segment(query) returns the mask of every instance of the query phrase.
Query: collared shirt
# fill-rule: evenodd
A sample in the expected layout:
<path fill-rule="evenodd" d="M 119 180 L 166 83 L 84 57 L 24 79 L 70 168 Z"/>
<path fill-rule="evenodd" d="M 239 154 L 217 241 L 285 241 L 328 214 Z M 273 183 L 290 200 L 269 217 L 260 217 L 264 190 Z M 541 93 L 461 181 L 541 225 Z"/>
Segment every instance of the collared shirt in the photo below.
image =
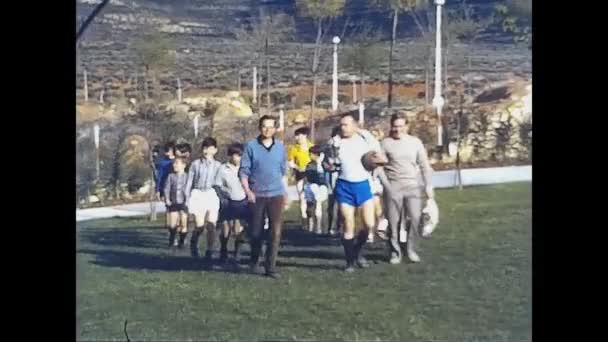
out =
<path fill-rule="evenodd" d="M 229 195 L 229 199 L 235 201 L 240 201 L 246 198 L 246 194 L 240 182 L 239 175 L 238 177 L 239 166 L 235 166 L 229 162 L 222 165 L 219 172 L 217 177 L 216 184 L 218 187 Z"/>
<path fill-rule="evenodd" d="M 186 190 L 186 185 L 188 177 L 186 173 L 179 174 L 175 173 L 171 173 L 167 178 L 164 188 L 164 192 L 165 196 L 169 199 L 172 204 L 182 204 L 186 203 L 186 197 L 187 199 Z"/>
<path fill-rule="evenodd" d="M 216 160 L 198 159 L 192 162 L 190 166 L 186 188 L 188 197 L 193 189 L 206 190 L 212 189 L 215 184 L 216 186 L 216 178 L 221 166 L 220 162 Z"/>
<path fill-rule="evenodd" d="M 286 175 L 287 169 L 286 149 L 281 141 L 273 138 L 272 144 L 268 147 L 264 146 L 262 142 L 262 138 L 258 137 L 247 142 L 241 161 L 239 172 L 239 178 L 248 178 L 250 188 L 256 196 L 263 197 L 272 197 L 285 194 L 286 190 L 284 186 L 282 178 Z"/>
<path fill-rule="evenodd" d="M 288 150 L 287 161 L 293 161 L 296 165 L 298 167 L 299 171 L 303 171 L 311 160 L 309 150 L 314 144 L 309 140 L 307 140 L 307 144 L 304 147 L 298 143 L 289 146 Z"/>

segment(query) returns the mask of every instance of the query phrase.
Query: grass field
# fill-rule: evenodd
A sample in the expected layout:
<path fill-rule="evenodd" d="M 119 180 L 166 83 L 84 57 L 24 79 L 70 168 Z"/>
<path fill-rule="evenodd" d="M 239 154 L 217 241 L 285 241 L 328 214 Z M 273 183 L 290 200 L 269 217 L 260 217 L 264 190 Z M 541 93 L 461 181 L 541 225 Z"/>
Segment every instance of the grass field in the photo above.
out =
<path fill-rule="evenodd" d="M 128 319 L 128 334 L 132 341 L 268 340 L 481 341 L 531 341 L 531 183 L 517 183 L 503 185 L 466 188 L 462 191 L 436 190 L 441 222 L 431 239 L 422 241 L 420 252 L 423 263 L 392 266 L 386 262 L 386 246 L 381 243 L 372 244 L 366 255 L 376 263 L 371 268 L 347 275 L 343 271 L 343 251 L 337 239 L 316 236 L 297 229 L 297 212 L 294 207 L 288 212 L 279 264 L 283 277 L 278 280 L 248 274 L 223 271 L 219 266 L 210 271 L 203 271 L 201 263 L 191 259 L 186 251 L 172 256 L 166 248 L 166 234 L 161 222 L 151 223 L 139 217 L 79 222 L 77 228 L 77 336 L 79 340 L 125 340 L 124 323 Z"/>

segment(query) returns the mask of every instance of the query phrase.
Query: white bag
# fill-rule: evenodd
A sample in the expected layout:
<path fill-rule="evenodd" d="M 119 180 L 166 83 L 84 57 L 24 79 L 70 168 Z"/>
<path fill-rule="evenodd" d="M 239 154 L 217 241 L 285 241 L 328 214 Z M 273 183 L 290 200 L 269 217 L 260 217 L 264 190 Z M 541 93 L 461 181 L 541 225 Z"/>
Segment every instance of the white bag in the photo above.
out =
<path fill-rule="evenodd" d="M 439 221 L 439 216 L 437 202 L 433 199 L 428 199 L 425 207 L 422 211 L 422 220 L 423 224 L 422 233 L 422 237 L 429 237 L 435 229 Z"/>

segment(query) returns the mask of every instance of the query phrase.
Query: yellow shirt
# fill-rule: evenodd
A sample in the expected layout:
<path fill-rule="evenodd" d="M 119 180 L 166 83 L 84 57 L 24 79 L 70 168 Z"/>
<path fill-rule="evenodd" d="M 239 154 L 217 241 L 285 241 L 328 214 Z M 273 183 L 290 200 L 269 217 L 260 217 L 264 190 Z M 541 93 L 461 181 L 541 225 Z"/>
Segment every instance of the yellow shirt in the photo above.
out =
<path fill-rule="evenodd" d="M 290 161 L 294 161 L 294 162 L 300 171 L 303 171 L 311 160 L 309 154 L 309 150 L 314 144 L 309 140 L 307 141 L 307 145 L 304 149 L 300 144 L 294 144 L 289 146 L 287 160 Z"/>

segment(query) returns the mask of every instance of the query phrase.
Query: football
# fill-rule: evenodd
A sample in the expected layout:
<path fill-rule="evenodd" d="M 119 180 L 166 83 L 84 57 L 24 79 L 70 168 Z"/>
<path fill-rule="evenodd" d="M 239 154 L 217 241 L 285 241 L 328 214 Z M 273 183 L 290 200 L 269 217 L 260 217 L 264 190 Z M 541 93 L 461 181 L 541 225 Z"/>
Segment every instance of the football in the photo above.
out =
<path fill-rule="evenodd" d="M 371 151 L 364 154 L 361 159 L 362 164 L 366 170 L 371 171 L 372 171 L 378 167 L 381 166 L 385 165 L 388 161 L 386 157 L 383 153 L 375 151 Z"/>

